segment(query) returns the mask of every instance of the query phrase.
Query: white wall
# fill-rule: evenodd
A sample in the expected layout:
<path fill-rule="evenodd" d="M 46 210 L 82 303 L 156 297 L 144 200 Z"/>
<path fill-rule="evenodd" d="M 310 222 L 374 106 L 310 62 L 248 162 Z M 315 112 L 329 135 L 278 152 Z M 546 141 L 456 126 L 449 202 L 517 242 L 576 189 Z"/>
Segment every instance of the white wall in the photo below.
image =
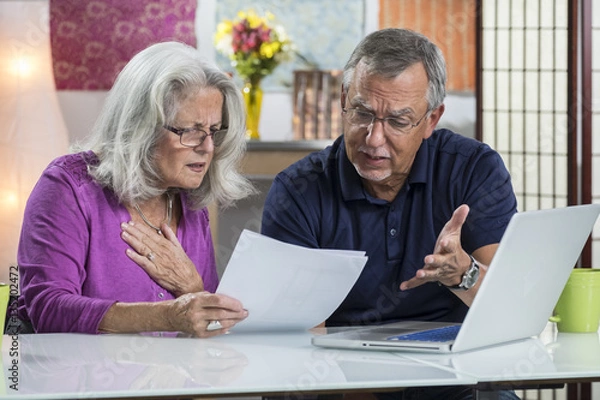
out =
<path fill-rule="evenodd" d="M 106 97 L 106 91 L 59 91 L 58 96 L 67 128 L 72 141 L 79 140 L 89 133 L 91 127 L 99 112 Z M 292 123 L 293 108 L 292 95 L 288 92 L 266 92 L 263 99 L 263 108 L 259 130 L 263 141 L 282 141 L 291 140 L 293 136 Z M 473 136 L 475 116 L 475 98 L 471 95 L 451 95 L 447 97 L 446 110 L 439 126 L 446 126 L 468 136 Z M 198 5 L 196 19 L 196 31 L 198 48 L 207 59 L 215 60 L 215 53 L 212 38 L 216 28 L 215 14 L 216 0 L 198 0 Z M 379 0 L 365 0 L 365 34 L 378 29 Z"/>
<path fill-rule="evenodd" d="M 57 91 L 58 100 L 63 113 L 63 117 L 72 143 L 83 138 L 89 133 L 95 121 L 99 114 L 107 94 L 107 91 Z"/>
<path fill-rule="evenodd" d="M 105 91 L 58 91 L 58 97 L 71 142 L 81 139 L 87 135 L 99 113 L 107 94 Z M 260 125 L 261 140 L 268 141 L 280 141 L 291 140 L 293 136 L 292 127 L 292 96 L 288 93 L 265 93 L 264 102 Z M 447 127 L 467 136 L 474 136 L 475 110 L 475 97 L 470 95 L 449 95 L 446 100 L 446 110 L 439 125 Z"/>

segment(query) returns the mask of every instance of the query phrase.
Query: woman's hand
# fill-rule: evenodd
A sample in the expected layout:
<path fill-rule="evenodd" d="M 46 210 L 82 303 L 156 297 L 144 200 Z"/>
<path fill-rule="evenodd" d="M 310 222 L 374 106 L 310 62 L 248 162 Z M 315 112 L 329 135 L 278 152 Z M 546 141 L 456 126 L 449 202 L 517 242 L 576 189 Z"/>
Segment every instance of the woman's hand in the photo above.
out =
<path fill-rule="evenodd" d="M 225 333 L 233 326 L 248 316 L 248 311 L 244 309 L 240 301 L 225 295 L 206 292 L 184 294 L 176 299 L 167 301 L 134 303 L 116 302 L 108 309 L 99 324 L 98 331 L 106 333 L 170 332 L 177 332 L 198 337 L 211 337 Z"/>
<path fill-rule="evenodd" d="M 121 224 L 122 232 L 121 237 L 131 248 L 127 250 L 127 256 L 147 272 L 150 277 L 158 284 L 178 296 L 187 293 L 200 292 L 204 290 L 203 280 L 197 271 L 196 267 L 186 254 L 173 231 L 168 225 L 163 223 L 161 227 L 163 235 L 159 235 L 156 231 L 142 224 L 131 222 Z"/>
<path fill-rule="evenodd" d="M 237 300 L 225 295 L 206 292 L 190 293 L 181 296 L 173 301 L 172 311 L 168 314 L 167 318 L 173 330 L 187 333 L 199 337 L 211 337 L 225 333 L 237 323 L 244 319 L 248 316 L 248 312 L 243 307 L 241 303 Z"/>

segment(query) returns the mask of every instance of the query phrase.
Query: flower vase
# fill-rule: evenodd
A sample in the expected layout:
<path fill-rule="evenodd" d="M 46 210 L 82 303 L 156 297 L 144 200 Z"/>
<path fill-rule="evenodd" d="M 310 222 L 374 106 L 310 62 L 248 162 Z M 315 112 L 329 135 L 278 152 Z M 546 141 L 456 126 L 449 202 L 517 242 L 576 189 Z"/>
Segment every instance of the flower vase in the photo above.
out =
<path fill-rule="evenodd" d="M 258 128 L 259 126 L 262 102 L 263 92 L 260 86 L 260 81 L 254 82 L 247 81 L 244 86 L 243 91 L 243 96 L 247 115 L 246 124 L 246 138 L 249 140 L 259 140 L 260 136 Z"/>

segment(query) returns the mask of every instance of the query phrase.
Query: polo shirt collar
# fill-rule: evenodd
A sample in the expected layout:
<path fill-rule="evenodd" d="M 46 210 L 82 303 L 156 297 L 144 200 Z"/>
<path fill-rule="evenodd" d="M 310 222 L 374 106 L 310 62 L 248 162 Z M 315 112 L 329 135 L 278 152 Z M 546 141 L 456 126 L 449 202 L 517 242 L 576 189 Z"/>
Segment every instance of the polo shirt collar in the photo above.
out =
<path fill-rule="evenodd" d="M 359 200 L 366 199 L 367 197 L 363 187 L 361 179 L 355 168 L 349 160 L 346 154 L 344 137 L 342 135 L 337 152 L 338 167 L 340 178 L 342 196 L 345 201 Z M 427 140 L 423 140 L 421 145 L 415 157 L 408 179 L 408 184 L 422 183 L 426 182 L 428 163 L 428 152 Z"/>

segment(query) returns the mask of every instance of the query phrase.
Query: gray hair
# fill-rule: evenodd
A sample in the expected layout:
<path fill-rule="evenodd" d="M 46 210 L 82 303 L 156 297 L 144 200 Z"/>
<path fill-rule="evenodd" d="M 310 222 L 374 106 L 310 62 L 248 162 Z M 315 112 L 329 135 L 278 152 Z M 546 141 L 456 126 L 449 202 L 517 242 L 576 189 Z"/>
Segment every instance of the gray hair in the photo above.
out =
<path fill-rule="evenodd" d="M 89 166 L 90 174 L 102 185 L 114 191 L 120 201 L 135 202 L 162 194 L 165 190 L 159 188 L 160 177 L 156 169 L 154 155 L 159 138 L 163 131 L 163 125 L 170 123 L 177 113 L 179 105 L 186 97 L 208 88 L 217 88 L 222 94 L 224 99 L 222 115 L 222 125 L 228 127 L 223 143 L 215 149 L 213 159 L 200 187 L 186 191 L 190 207 L 201 208 L 213 202 L 222 207 L 227 207 L 237 200 L 254 193 L 252 185 L 237 170 L 246 148 L 245 133 L 245 112 L 240 91 L 230 77 L 216 67 L 203 60 L 195 48 L 176 42 L 165 42 L 152 45 L 134 56 L 121 72 L 113 85 L 98 119 L 86 144 L 77 150 L 91 150 L 99 157 L 99 165 Z"/>
<path fill-rule="evenodd" d="M 427 73 L 429 84 L 427 95 L 428 107 L 430 111 L 440 106 L 443 102 L 446 95 L 446 66 L 444 58 L 439 48 L 423 35 L 407 29 L 388 28 L 376 31 L 368 35 L 358 44 L 344 68 L 342 88 L 346 93 L 353 78 L 356 66 L 361 62 L 366 66 L 368 75 L 375 75 L 390 79 L 394 78 L 400 74 L 407 68 L 417 63 L 422 63 Z"/>

